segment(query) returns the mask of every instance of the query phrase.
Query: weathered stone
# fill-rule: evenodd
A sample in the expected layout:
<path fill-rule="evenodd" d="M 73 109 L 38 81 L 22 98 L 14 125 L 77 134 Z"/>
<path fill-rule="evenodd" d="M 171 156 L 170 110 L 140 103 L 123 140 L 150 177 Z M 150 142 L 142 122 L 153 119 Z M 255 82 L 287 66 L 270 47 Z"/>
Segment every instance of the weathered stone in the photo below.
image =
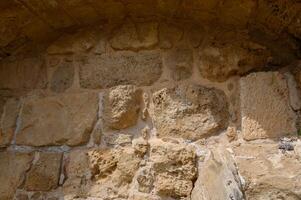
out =
<path fill-rule="evenodd" d="M 183 36 L 183 31 L 178 27 L 174 25 L 167 23 L 160 23 L 159 28 L 159 39 L 160 43 L 159 44 L 161 48 L 166 49 L 172 48 L 175 44 L 181 40 Z"/>
<path fill-rule="evenodd" d="M 191 49 L 183 47 L 179 47 L 171 50 L 166 53 L 165 61 L 165 65 L 170 69 L 172 79 L 177 81 L 182 80 L 189 78 L 192 74 L 193 62 L 193 53 Z"/>
<path fill-rule="evenodd" d="M 193 84 L 186 84 L 170 88 L 165 88 L 153 94 L 153 102 L 154 106 L 153 113 L 154 126 L 156 127 L 158 137 L 180 137 L 191 140 L 194 140 L 206 137 L 216 133 L 225 128 L 228 122 L 228 107 L 226 97 L 222 91 L 215 89 Z"/>
<path fill-rule="evenodd" d="M 130 21 L 126 21 L 122 26 L 116 33 L 111 40 L 111 45 L 114 49 L 125 50 L 130 50 L 147 49 L 151 47 L 152 47 L 158 43 L 158 24 L 154 22 L 136 23 L 135 25 L 134 23 Z"/>
<path fill-rule="evenodd" d="M 137 180 L 138 184 L 138 191 L 144 193 L 150 193 L 153 188 L 154 178 L 154 173 L 151 167 L 146 167 L 142 169 L 138 172 Z"/>
<path fill-rule="evenodd" d="M 14 194 L 16 190 L 22 183 L 24 179 L 24 176 L 26 172 L 29 168 L 33 158 L 32 154 L 24 153 L 2 152 L 0 152 L 0 172 L 1 170 L 0 180 L 2 184 L 0 186 L 0 199 L 3 200 L 12 200 L 14 196 Z"/>
<path fill-rule="evenodd" d="M 193 148 L 183 144 L 166 143 L 159 140 L 150 141 L 151 145 L 150 154 L 150 161 L 153 162 L 153 168 L 155 176 L 154 187 L 158 194 L 168 196 L 175 198 L 185 197 L 189 197 L 193 187 L 197 172 L 196 163 L 196 156 Z"/>
<path fill-rule="evenodd" d="M 17 117 L 19 113 L 19 104 L 20 104 L 19 100 L 13 98 L 7 100 L 4 106 L 4 108 L 1 121 L 0 138 L 0 147 L 4 146 L 8 146 L 11 142 L 13 138 L 17 122 Z"/>
<path fill-rule="evenodd" d="M 140 106 L 142 99 L 142 91 L 134 86 L 130 85 L 126 85 L 124 86 L 118 86 L 112 89 L 105 95 L 103 105 L 103 114 L 104 122 L 106 126 L 112 129 L 123 129 L 135 125 L 139 116 Z"/>
<path fill-rule="evenodd" d="M 95 30 L 87 29 L 81 29 L 83 30 L 79 30 L 75 33 L 62 35 L 61 37 L 48 47 L 47 52 L 50 54 L 64 54 L 79 53 L 86 52 L 93 48 L 97 42 L 98 38 Z"/>
<path fill-rule="evenodd" d="M 0 63 L 0 89 L 37 89 L 46 88 L 46 83 L 47 77 L 46 68 L 43 59 L 38 57 L 34 57 L 36 58 L 31 58 L 19 59 L 15 61 L 6 61 Z"/>
<path fill-rule="evenodd" d="M 94 122 L 96 121 L 98 106 L 98 100 L 97 93 L 87 92 L 82 92 L 84 93 L 69 94 L 54 96 L 31 98 L 26 99 L 23 106 L 22 114 L 20 115 L 21 123 L 20 130 L 17 134 L 16 143 L 20 145 L 38 146 L 53 145 L 62 145 L 64 144 L 73 146 L 85 143 L 89 140 L 89 136 L 92 130 Z"/>
<path fill-rule="evenodd" d="M 195 183 L 194 188 L 191 195 L 192 200 L 207 200 L 235 199 L 239 200 L 244 198 L 242 190 L 242 184 L 234 161 L 229 152 L 224 148 L 215 147 L 210 150 L 205 159 L 204 162 L 199 162 L 198 178 Z"/>
<path fill-rule="evenodd" d="M 60 93 L 65 91 L 72 86 L 74 78 L 74 68 L 72 62 L 65 62 L 63 63 L 62 63 L 57 67 L 52 76 L 50 83 L 50 89 L 55 92 Z"/>
<path fill-rule="evenodd" d="M 300 199 L 301 195 L 301 181 L 300 183 L 301 174 L 300 159 L 300 152 L 296 151 L 288 154 L 284 154 L 278 150 L 278 143 L 269 141 L 270 142 L 252 143 L 241 144 L 240 146 L 234 147 L 235 157 L 239 171 L 246 183 L 245 194 L 247 199 L 261 200 L 266 199 L 288 199 L 295 200 Z"/>
<path fill-rule="evenodd" d="M 265 138 L 278 138 L 287 134 L 291 134 L 296 132 L 296 116 L 290 107 L 288 90 L 286 82 L 282 74 L 275 72 L 261 72 L 248 75 L 248 76 L 240 79 L 240 88 L 241 92 L 240 95 L 242 123 L 242 131 L 244 139 L 249 140 Z"/>
<path fill-rule="evenodd" d="M 233 33 L 224 33 L 223 37 L 219 36 L 215 37 L 210 40 L 200 48 L 199 54 L 200 60 L 199 69 L 202 76 L 207 79 L 214 81 L 223 81 L 227 80 L 231 76 L 238 75 L 242 75 L 250 71 L 250 70 L 263 68 L 268 62 L 270 57 L 270 53 L 265 47 L 251 41 L 246 38 L 241 38 L 244 37 Z"/>
<path fill-rule="evenodd" d="M 144 85 L 150 85 L 159 79 L 161 75 L 162 71 L 162 61 L 159 52 L 155 51 L 139 51 L 139 53 L 126 51 L 124 52 L 118 52 L 111 54 L 103 54 L 85 61 L 80 67 L 80 83 L 81 87 L 86 88 L 107 88 L 115 86 L 125 84 Z"/>
<path fill-rule="evenodd" d="M 26 190 L 31 191 L 49 191 L 49 190 L 57 188 L 58 186 L 60 176 L 60 172 L 62 155 L 61 153 L 41 153 L 37 152 L 35 156 L 35 161 L 26 176 L 25 186 L 24 186 Z"/>
<path fill-rule="evenodd" d="M 105 136 L 105 137 L 104 141 L 105 140 L 107 144 L 112 145 L 127 145 L 131 144 L 132 140 L 132 136 L 128 134 L 112 134 L 114 135 L 109 135 Z"/>

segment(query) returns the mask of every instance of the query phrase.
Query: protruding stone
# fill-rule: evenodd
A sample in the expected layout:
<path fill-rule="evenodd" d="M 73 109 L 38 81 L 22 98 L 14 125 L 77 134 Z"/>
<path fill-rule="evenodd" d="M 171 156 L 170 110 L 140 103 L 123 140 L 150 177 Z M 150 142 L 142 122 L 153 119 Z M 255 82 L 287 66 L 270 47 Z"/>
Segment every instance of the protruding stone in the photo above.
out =
<path fill-rule="evenodd" d="M 0 182 L 3 184 L 0 184 L 0 199 L 3 200 L 12 200 L 14 196 L 16 189 L 21 185 L 24 180 L 24 177 L 26 172 L 29 168 L 33 158 L 32 154 L 24 153 L 2 152 L 0 152 L 0 169 L 1 173 L 0 178 Z"/>
<path fill-rule="evenodd" d="M 170 70 L 171 75 L 172 79 L 177 81 L 182 80 L 189 78 L 192 74 L 193 64 L 193 53 L 191 49 L 183 47 L 179 47 L 171 50 L 166 53 L 165 62 L 165 64 Z"/>
<path fill-rule="evenodd" d="M 55 96 L 29 98 L 25 100 L 22 112 L 20 116 L 21 122 L 20 130 L 17 134 L 16 143 L 20 145 L 38 146 L 55 145 L 64 145 L 64 144 L 72 146 L 83 144 L 89 140 L 90 133 L 92 132 L 93 126 L 96 121 L 98 106 L 98 100 L 97 93 L 87 92 L 84 93 L 66 94 Z"/>
<path fill-rule="evenodd" d="M 58 186 L 60 176 L 60 172 L 62 155 L 61 153 L 41 153 L 37 152 L 35 156 L 34 164 L 33 165 L 29 171 L 26 176 L 25 189 L 29 191 L 49 191 L 49 190 L 57 188 Z"/>
<path fill-rule="evenodd" d="M 85 61 L 80 66 L 80 83 L 81 87 L 86 88 L 109 88 L 114 86 L 121 85 L 129 84 L 147 86 L 152 84 L 160 78 L 162 71 L 162 62 L 161 57 L 159 52 L 155 51 L 139 51 L 139 53 L 125 51 L 123 52 L 116 52 L 112 54 L 103 54 L 100 56 L 94 57 Z"/>
<path fill-rule="evenodd" d="M 285 135 L 296 133 L 296 116 L 291 107 L 290 106 L 288 89 L 286 81 L 283 75 L 277 72 L 261 72 L 257 73 L 253 73 L 240 79 L 240 88 L 241 92 L 240 95 L 242 132 L 244 139 L 249 140 L 268 138 L 278 138 Z"/>
<path fill-rule="evenodd" d="M 13 138 L 15 130 L 17 123 L 17 119 L 19 112 L 20 104 L 19 100 L 12 98 L 7 100 L 4 106 L 4 108 L 1 120 L 0 138 L 0 147 L 7 146 L 10 144 Z"/>
<path fill-rule="evenodd" d="M 111 45 L 114 49 L 123 50 L 130 50 L 147 49 L 151 47 L 152 47 L 158 43 L 158 24 L 154 22 L 138 23 L 134 24 L 134 23 L 130 21 L 126 21 L 122 26 L 117 32 L 111 40 Z"/>
<path fill-rule="evenodd" d="M 140 106 L 142 99 L 142 91 L 134 86 L 130 85 L 123 86 L 118 86 L 110 90 L 106 95 L 104 99 L 104 103 L 103 108 L 104 110 L 103 115 L 105 126 L 114 129 L 123 129 L 135 125 L 137 121 L 139 116 Z"/>
<path fill-rule="evenodd" d="M 195 140 L 206 137 L 217 133 L 225 128 L 228 122 L 228 106 L 226 97 L 224 93 L 217 89 L 204 87 L 204 86 L 192 84 L 186 84 L 170 88 L 165 88 L 153 94 L 153 113 L 154 125 L 157 130 L 157 135 L 160 137 L 180 137 L 191 140 Z"/>

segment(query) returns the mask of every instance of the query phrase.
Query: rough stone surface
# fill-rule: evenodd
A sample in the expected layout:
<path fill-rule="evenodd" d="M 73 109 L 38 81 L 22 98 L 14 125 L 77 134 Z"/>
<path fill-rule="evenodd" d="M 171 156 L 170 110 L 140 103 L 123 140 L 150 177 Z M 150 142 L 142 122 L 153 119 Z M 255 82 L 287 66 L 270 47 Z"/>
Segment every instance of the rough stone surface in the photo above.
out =
<path fill-rule="evenodd" d="M 234 148 L 236 162 L 237 162 L 240 173 L 245 180 L 247 185 L 245 193 L 247 199 L 261 200 L 262 199 L 290 199 L 295 200 L 301 197 L 300 183 L 301 173 L 301 169 L 299 164 L 300 160 L 300 151 L 296 151 L 289 154 L 284 154 L 278 150 L 278 144 L 274 142 L 267 142 L 263 143 L 258 143 L 244 144 Z"/>
<path fill-rule="evenodd" d="M 185 84 L 169 88 L 165 88 L 153 94 L 153 112 L 154 124 L 157 130 L 157 135 L 160 137 L 180 137 L 191 140 L 194 140 L 206 137 L 216 133 L 226 127 L 228 120 L 228 107 L 226 98 L 222 91 L 215 89 L 193 84 Z"/>
<path fill-rule="evenodd" d="M 67 94 L 56 96 L 29 98 L 25 100 L 20 118 L 21 120 L 21 125 L 20 130 L 17 134 L 16 143 L 22 145 L 40 146 L 51 145 L 61 145 L 65 144 L 73 146 L 83 144 L 89 140 L 89 136 L 96 121 L 98 106 L 98 102 L 97 93 L 83 92 L 85 93 Z"/>
<path fill-rule="evenodd" d="M 35 156 L 34 162 L 30 170 L 27 172 L 25 184 L 25 189 L 29 191 L 46 191 L 57 188 L 58 186 L 60 175 L 60 171 L 62 155 L 61 153 L 41 153 L 37 152 Z"/>
<path fill-rule="evenodd" d="M 147 49 L 151 47 L 152 47 L 158 43 L 158 24 L 154 22 L 140 23 L 136 23 L 136 24 L 130 21 L 126 21 L 116 33 L 111 40 L 111 45 L 114 49 L 123 50 L 130 50 Z"/>
<path fill-rule="evenodd" d="M 103 54 L 98 57 L 93 57 L 92 59 L 88 60 L 80 66 L 80 85 L 84 88 L 106 88 L 124 84 L 145 85 L 150 85 L 159 79 L 161 75 L 162 71 L 162 63 L 160 54 L 156 51 L 141 51 L 137 53 L 126 51 L 124 52 L 117 52 L 111 55 Z"/>
<path fill-rule="evenodd" d="M 168 49 L 172 48 L 175 44 L 181 40 L 183 36 L 183 31 L 182 29 L 172 24 L 162 22 L 159 26 L 159 46 L 164 49 Z"/>
<path fill-rule="evenodd" d="M 8 100 L 7 100 L 4 106 L 4 110 L 2 116 L 1 122 L 0 137 L 0 147 L 7 146 L 10 144 L 13 138 L 17 122 L 17 116 L 18 118 L 20 104 L 19 100 L 12 98 Z"/>
<path fill-rule="evenodd" d="M 194 186 L 191 196 L 191 200 L 205 200 L 236 199 L 244 199 L 242 188 L 242 184 L 236 167 L 235 162 L 228 151 L 224 148 L 218 147 L 213 148 L 215 149 L 210 150 L 204 161 L 199 163 L 199 170 L 198 178 Z"/>
<path fill-rule="evenodd" d="M 165 61 L 165 65 L 170 69 L 172 79 L 177 81 L 180 80 L 188 79 L 192 74 L 193 62 L 193 53 L 191 49 L 183 47 L 178 47 L 178 48 L 171 50 L 166 53 Z"/>
<path fill-rule="evenodd" d="M 114 129 L 123 129 L 135 125 L 137 121 L 139 114 L 142 97 L 142 91 L 134 86 L 130 85 L 123 86 L 118 86 L 112 89 L 105 95 L 103 105 L 104 111 L 103 109 L 104 122 L 107 127 Z"/>
<path fill-rule="evenodd" d="M 278 138 L 287 134 L 292 134 L 296 132 L 296 117 L 290 106 L 287 84 L 282 74 L 275 72 L 262 72 L 250 74 L 247 77 L 241 78 L 240 83 L 241 95 L 240 93 L 242 124 L 242 131 L 244 139 L 249 140 L 264 138 Z"/>
<path fill-rule="evenodd" d="M 22 183 L 24 179 L 24 176 L 26 172 L 29 168 L 33 158 L 32 154 L 23 153 L 5 152 L 0 152 L 0 169 L 1 173 L 0 178 L 1 183 L 3 183 L 0 187 L 0 199 L 3 200 L 9 200 L 13 199 L 15 192 L 15 191 Z"/>
<path fill-rule="evenodd" d="M 43 59 L 38 57 L 36 58 L 27 58 L 9 61 L 3 62 L 0 63 L 0 89 L 36 89 L 45 88 L 46 84 L 46 76 L 47 78 L 46 70 Z"/>
<path fill-rule="evenodd" d="M 72 86 L 74 79 L 74 73 L 75 75 L 74 68 L 72 62 L 64 62 L 57 67 L 52 76 L 50 86 L 51 90 L 55 92 L 60 93 L 65 91 Z"/>

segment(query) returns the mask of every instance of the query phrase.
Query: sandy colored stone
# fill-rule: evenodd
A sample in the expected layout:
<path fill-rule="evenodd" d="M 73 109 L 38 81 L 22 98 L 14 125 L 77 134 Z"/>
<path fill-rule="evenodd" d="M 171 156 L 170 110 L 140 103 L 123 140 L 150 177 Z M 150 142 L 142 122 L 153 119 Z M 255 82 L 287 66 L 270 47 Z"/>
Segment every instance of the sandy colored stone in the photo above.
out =
<path fill-rule="evenodd" d="M 72 146 L 79 145 L 85 143 L 89 140 L 89 136 L 92 131 L 93 126 L 96 121 L 98 106 L 98 100 L 97 93 L 89 92 L 82 92 L 84 93 L 66 94 L 61 95 L 32 98 L 26 99 L 23 106 L 22 114 L 20 115 L 21 123 L 19 131 L 16 138 L 16 143 L 20 145 L 38 146 L 53 145 L 62 145 L 64 144 Z"/>
<path fill-rule="evenodd" d="M 191 140 L 194 140 L 210 136 L 225 128 L 228 122 L 228 107 L 226 97 L 224 93 L 217 89 L 204 87 L 204 86 L 193 84 L 185 84 L 173 87 L 161 89 L 153 94 L 153 111 L 152 113 L 155 126 L 157 130 L 157 135 L 160 137 L 180 137 Z"/>
<path fill-rule="evenodd" d="M 152 47 L 158 43 L 158 24 L 154 22 L 134 23 L 128 20 L 126 22 L 122 24 L 121 28 L 117 31 L 113 37 L 110 42 L 112 47 L 115 49 L 122 50 L 130 50 L 147 49 L 151 47 Z"/>
<path fill-rule="evenodd" d="M 74 79 L 74 73 L 75 75 L 74 68 L 72 62 L 63 62 L 65 63 L 61 63 L 56 69 L 52 75 L 50 83 L 50 89 L 55 92 L 60 93 L 65 91 L 72 86 Z"/>
<path fill-rule="evenodd" d="M 234 148 L 236 162 L 240 173 L 247 185 L 245 192 L 247 199 L 261 200 L 264 199 L 286 199 L 295 200 L 300 199 L 301 195 L 300 185 L 301 175 L 300 160 L 300 151 L 294 151 L 283 154 L 278 148 L 279 144 L 275 142 L 264 142 L 260 143 L 255 143 L 243 144 Z"/>
<path fill-rule="evenodd" d="M 83 62 L 80 66 L 80 83 L 81 87 L 86 88 L 107 88 L 119 85 L 131 84 L 138 85 L 150 85 L 159 79 L 161 75 L 162 71 L 162 62 L 161 57 L 159 52 L 155 51 L 139 51 L 139 53 L 132 52 L 126 51 L 121 52 L 116 52 L 112 54 L 103 54 L 99 56 L 90 58 Z"/>
<path fill-rule="evenodd" d="M 244 139 L 251 140 L 265 138 L 278 138 L 284 135 L 296 133 L 296 116 L 290 106 L 289 99 L 288 89 L 286 81 L 283 75 L 277 72 L 261 72 L 257 73 L 253 73 L 240 79 L 240 88 L 241 92 L 240 95 L 242 123 L 242 132 Z"/>
<path fill-rule="evenodd" d="M 60 175 L 61 164 L 62 154 L 60 153 L 43 153 L 37 152 L 35 156 L 34 162 L 30 170 L 26 173 L 25 189 L 29 191 L 48 191 L 52 189 L 56 189 L 58 187 Z"/>
<path fill-rule="evenodd" d="M 33 155 L 28 153 L 24 153 L 4 152 L 0 152 L 0 172 L 1 170 L 0 180 L 2 184 L 0 186 L 0 199 L 3 200 L 12 200 L 15 192 L 18 187 L 22 184 L 26 172 L 29 168 L 33 158 Z"/>
<path fill-rule="evenodd" d="M 65 34 L 63 35 L 57 40 L 49 46 L 47 50 L 48 54 L 66 54 L 77 53 L 86 52 L 93 48 L 96 44 L 98 40 L 97 35 L 95 30 L 91 29 L 87 28 L 89 29 L 83 29 L 79 30 L 74 33 L 70 34 Z"/>
<path fill-rule="evenodd" d="M 169 68 L 171 75 L 172 79 L 176 81 L 187 79 L 192 76 L 193 62 L 193 53 L 192 49 L 187 48 L 183 47 L 177 47 L 177 48 L 167 51 L 165 58 L 165 65 Z"/>
<path fill-rule="evenodd" d="M 153 168 L 155 176 L 154 181 L 154 189 L 158 194 L 175 198 L 182 198 L 189 197 L 193 187 L 197 172 L 196 163 L 196 155 L 193 148 L 188 146 L 184 144 L 180 144 L 165 142 L 160 141 L 162 140 L 154 140 L 150 141 L 151 146 L 150 151 L 150 160 L 153 164 Z"/>
<path fill-rule="evenodd" d="M 13 138 L 17 122 L 17 118 L 19 113 L 20 103 L 18 99 L 17 99 L 12 98 L 7 100 L 4 106 L 4 108 L 1 121 L 0 138 L 0 147 L 4 146 L 8 146 L 11 142 Z"/>
<path fill-rule="evenodd" d="M 168 49 L 172 48 L 175 44 L 181 40 L 183 36 L 183 30 L 180 28 L 172 24 L 163 22 L 159 24 L 159 46 L 164 49 Z"/>
<path fill-rule="evenodd" d="M 142 99 L 142 91 L 138 88 L 132 85 L 125 85 L 123 86 L 118 86 L 111 89 L 105 96 L 103 102 L 103 117 L 105 126 L 112 129 L 122 129 L 127 128 L 136 124 L 139 116 L 140 106 Z"/>
<path fill-rule="evenodd" d="M 40 89 L 46 87 L 46 82 L 47 76 L 45 64 L 43 59 L 39 57 L 34 57 L 32 58 L 27 58 L 15 60 L 8 60 L 0 63 L 0 89 Z"/>
<path fill-rule="evenodd" d="M 203 162 L 199 162 L 198 167 L 199 168 L 198 172 L 199 172 L 197 181 L 195 183 L 194 188 L 191 194 L 191 200 L 207 200 L 236 199 L 244 199 L 242 188 L 243 186 L 241 182 L 237 168 L 235 162 L 229 152 L 225 148 L 217 147 L 213 147 L 206 156 Z"/>
<path fill-rule="evenodd" d="M 226 80 L 230 77 L 236 75 L 242 75 L 254 69 L 259 69 L 264 67 L 268 62 L 270 57 L 270 53 L 266 47 L 251 41 L 245 36 L 237 33 L 231 32 L 221 32 L 211 39 L 208 39 L 202 46 L 199 51 L 199 69 L 202 77 L 213 81 L 217 81 L 221 82 Z"/>

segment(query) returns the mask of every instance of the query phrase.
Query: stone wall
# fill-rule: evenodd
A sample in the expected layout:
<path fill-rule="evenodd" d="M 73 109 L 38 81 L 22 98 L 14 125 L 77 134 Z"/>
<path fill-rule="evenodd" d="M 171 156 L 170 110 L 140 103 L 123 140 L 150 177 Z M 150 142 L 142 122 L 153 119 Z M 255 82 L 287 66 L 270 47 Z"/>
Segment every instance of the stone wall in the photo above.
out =
<path fill-rule="evenodd" d="M 253 199 L 291 199 L 296 200 L 301 198 L 301 141 L 297 137 L 301 127 L 300 115 L 301 103 L 299 93 L 301 75 L 300 64 L 295 60 L 291 64 L 273 68 L 270 64 L 282 59 L 272 49 L 256 41 L 246 32 L 223 29 L 202 29 L 191 22 L 179 23 L 153 20 L 143 21 L 127 18 L 122 23 L 85 27 L 70 33 L 65 33 L 49 45 L 46 50 L 34 55 L 11 56 L 0 62 L 1 127 L 0 132 L 0 200 L 69 200 L 73 199 L 106 200 L 153 200 L 190 199 L 194 200 Z"/>

